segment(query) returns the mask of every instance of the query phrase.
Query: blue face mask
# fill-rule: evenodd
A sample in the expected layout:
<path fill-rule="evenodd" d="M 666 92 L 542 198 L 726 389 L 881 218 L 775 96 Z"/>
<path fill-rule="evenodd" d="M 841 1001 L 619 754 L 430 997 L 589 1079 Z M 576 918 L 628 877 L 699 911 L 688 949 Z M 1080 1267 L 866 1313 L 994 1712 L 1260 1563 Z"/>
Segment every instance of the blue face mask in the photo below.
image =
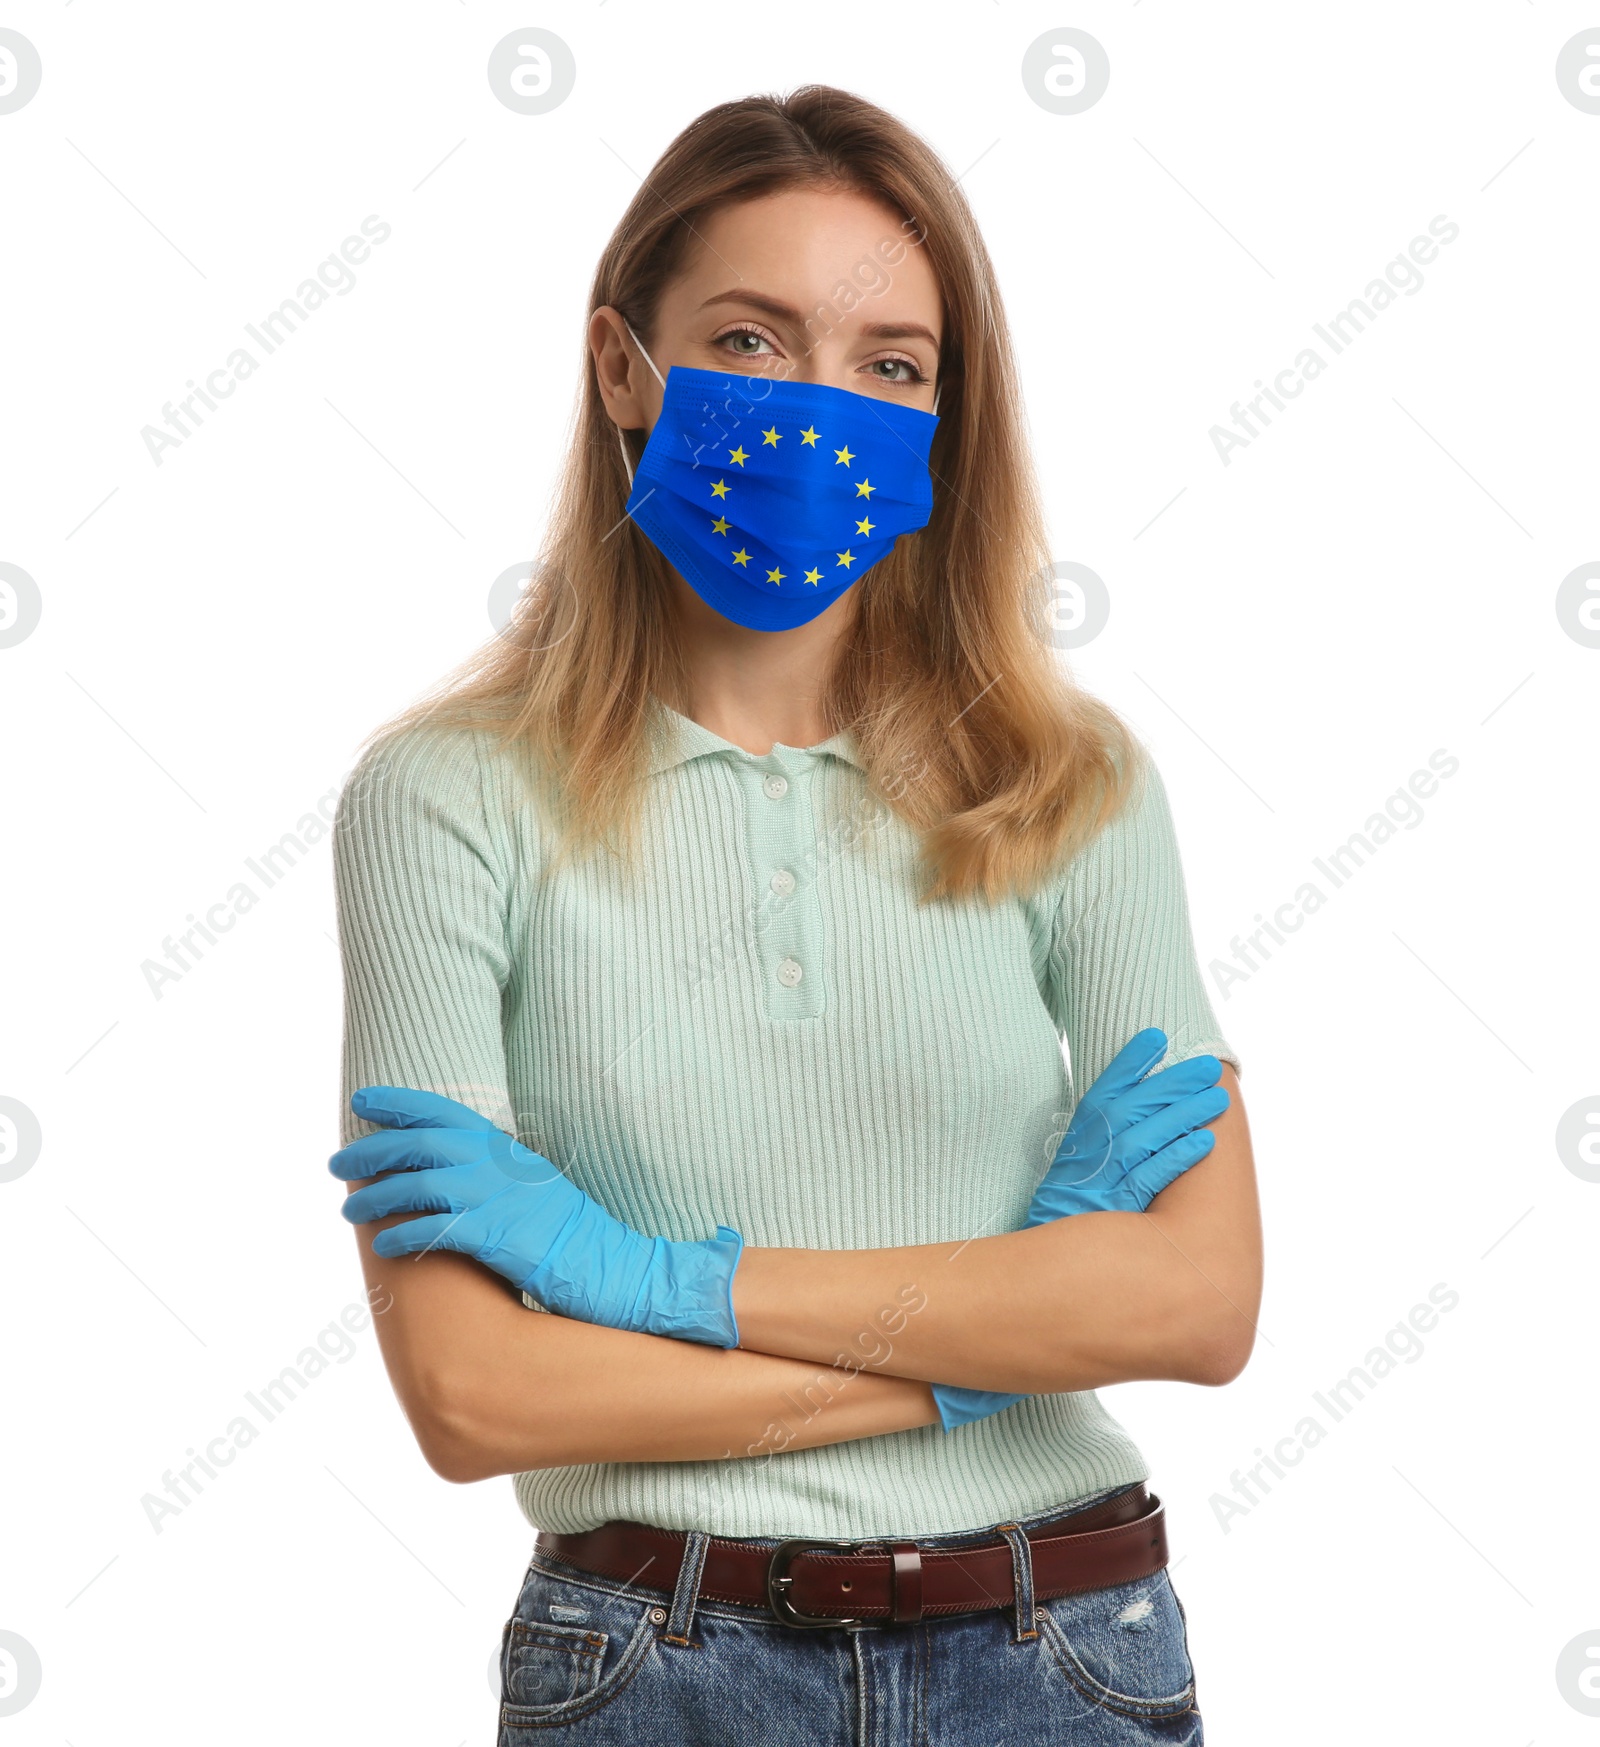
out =
<path fill-rule="evenodd" d="M 702 599 L 727 618 L 752 630 L 784 630 L 810 622 L 889 552 L 898 537 L 926 526 L 933 504 L 927 456 L 939 419 L 914 408 L 828 386 L 672 366 L 664 382 L 642 345 L 638 346 L 663 388 L 663 404 L 632 485 L 626 512 Z"/>

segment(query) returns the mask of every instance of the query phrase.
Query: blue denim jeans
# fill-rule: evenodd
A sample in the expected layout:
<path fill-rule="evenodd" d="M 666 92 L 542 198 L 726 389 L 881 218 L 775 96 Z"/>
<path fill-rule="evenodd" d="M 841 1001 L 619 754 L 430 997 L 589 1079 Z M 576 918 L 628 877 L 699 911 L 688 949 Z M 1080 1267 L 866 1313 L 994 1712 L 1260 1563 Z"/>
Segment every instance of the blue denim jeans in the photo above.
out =
<path fill-rule="evenodd" d="M 797 1631 L 766 1611 L 696 1597 L 706 1537 L 691 1535 L 676 1594 L 592 1576 L 535 1552 L 502 1640 L 499 1747 L 533 1747 L 553 1740 L 636 1747 L 1097 1747 L 1161 1742 L 1203 1747 L 1183 1610 L 1164 1568 L 1149 1578 L 1043 1602 L 1035 1601 L 1024 1528 L 1058 1522 L 1111 1493 L 1105 1492 L 1024 1520 L 1010 1532 L 1018 1606 L 910 1623 Z M 973 1539 L 970 1533 L 918 1538 L 924 1550 Z"/>

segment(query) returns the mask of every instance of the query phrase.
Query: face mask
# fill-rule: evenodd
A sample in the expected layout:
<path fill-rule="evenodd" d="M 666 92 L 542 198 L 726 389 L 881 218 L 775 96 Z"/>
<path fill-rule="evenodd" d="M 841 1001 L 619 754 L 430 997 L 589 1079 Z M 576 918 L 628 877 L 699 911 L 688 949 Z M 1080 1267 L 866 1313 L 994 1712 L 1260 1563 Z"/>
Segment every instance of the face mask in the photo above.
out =
<path fill-rule="evenodd" d="M 810 622 L 888 553 L 899 536 L 924 527 L 932 511 L 932 488 L 927 459 L 938 418 L 915 408 L 828 386 L 672 366 L 665 382 L 629 325 L 628 331 L 663 388 L 663 404 L 632 485 L 626 512 L 703 600 L 728 619 L 755 630 L 785 630 Z"/>

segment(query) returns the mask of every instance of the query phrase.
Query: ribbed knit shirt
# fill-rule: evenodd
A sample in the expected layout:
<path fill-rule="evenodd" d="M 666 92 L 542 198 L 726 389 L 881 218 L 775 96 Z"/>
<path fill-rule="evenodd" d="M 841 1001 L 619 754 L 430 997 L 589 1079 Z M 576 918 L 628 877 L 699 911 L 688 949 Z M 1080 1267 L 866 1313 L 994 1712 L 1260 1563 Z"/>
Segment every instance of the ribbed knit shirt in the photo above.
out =
<path fill-rule="evenodd" d="M 1196 961 L 1180 859 L 1165 788 L 1148 753 L 1137 800 L 1030 897 L 918 901 L 918 837 L 870 786 L 851 734 L 754 755 L 652 698 L 641 859 L 588 855 L 551 870 L 552 832 L 490 730 L 423 726 L 382 741 L 360 761 L 342 797 L 333 853 L 346 996 L 341 1144 L 372 1129 L 347 1112 L 350 1092 L 373 1083 L 427 1088 L 470 1105 L 557 1165 L 608 1211 L 647 1235 L 697 1240 L 728 1223 L 752 1246 L 858 1249 L 949 1243 L 1019 1228 L 1076 1098 L 1138 1029 L 1159 1025 L 1171 1039 L 1164 1066 L 1207 1051 L 1240 1066 L 1221 1034 Z M 574 1532 L 617 1518 L 729 1536 L 913 1537 L 987 1527 L 1150 1477 L 1139 1449 L 1091 1391 L 1035 1396 L 949 1434 L 938 1425 L 802 1450 L 784 1449 L 781 1426 L 761 1453 L 714 1461 L 589 1463 L 517 1474 L 515 1496 L 531 1525 Z M 862 1334 L 857 1360 L 883 1356 L 883 1331 Z M 790 1436 L 821 1403 L 795 1396 Z"/>

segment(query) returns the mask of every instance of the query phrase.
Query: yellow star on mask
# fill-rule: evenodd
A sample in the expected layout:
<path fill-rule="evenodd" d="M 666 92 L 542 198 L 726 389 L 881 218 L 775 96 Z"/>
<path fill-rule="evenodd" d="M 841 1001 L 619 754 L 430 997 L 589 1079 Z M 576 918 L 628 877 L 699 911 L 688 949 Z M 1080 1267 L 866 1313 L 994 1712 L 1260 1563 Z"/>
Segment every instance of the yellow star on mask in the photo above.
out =
<path fill-rule="evenodd" d="M 778 568 L 773 568 L 767 572 L 767 580 L 772 583 L 779 584 L 784 580 L 784 574 Z"/>
<path fill-rule="evenodd" d="M 820 583 L 821 577 L 821 572 L 814 568 L 812 568 L 807 571 L 803 580 L 809 584 L 816 585 Z"/>
<path fill-rule="evenodd" d="M 864 536 L 869 536 L 874 525 L 868 519 L 864 518 L 856 524 L 858 533 Z"/>
<path fill-rule="evenodd" d="M 730 451 L 730 461 L 739 465 L 742 467 L 748 456 L 747 452 L 742 449 L 742 446 Z"/>
<path fill-rule="evenodd" d="M 743 566 L 749 563 L 751 555 L 745 549 L 741 548 L 733 554 L 733 561 L 738 565 Z"/>
<path fill-rule="evenodd" d="M 804 446 L 815 446 L 820 434 L 813 428 L 808 427 L 800 433 Z"/>
<path fill-rule="evenodd" d="M 711 487 L 714 496 L 721 498 L 725 498 L 728 492 L 729 488 L 725 480 L 720 480 L 713 483 Z"/>
<path fill-rule="evenodd" d="M 849 565 L 854 561 L 854 556 L 849 550 L 837 554 L 838 564 L 848 569 Z"/>
<path fill-rule="evenodd" d="M 764 445 L 776 447 L 781 438 L 775 427 L 763 432 Z"/>
<path fill-rule="evenodd" d="M 837 464 L 843 464 L 847 465 L 855 458 L 847 446 L 836 452 L 837 460 Z"/>
<path fill-rule="evenodd" d="M 713 531 L 723 535 L 727 533 L 730 525 L 726 519 L 719 517 L 712 523 Z"/>
<path fill-rule="evenodd" d="M 870 499 L 870 495 L 874 489 L 868 481 L 864 480 L 857 485 L 857 494 Z"/>

